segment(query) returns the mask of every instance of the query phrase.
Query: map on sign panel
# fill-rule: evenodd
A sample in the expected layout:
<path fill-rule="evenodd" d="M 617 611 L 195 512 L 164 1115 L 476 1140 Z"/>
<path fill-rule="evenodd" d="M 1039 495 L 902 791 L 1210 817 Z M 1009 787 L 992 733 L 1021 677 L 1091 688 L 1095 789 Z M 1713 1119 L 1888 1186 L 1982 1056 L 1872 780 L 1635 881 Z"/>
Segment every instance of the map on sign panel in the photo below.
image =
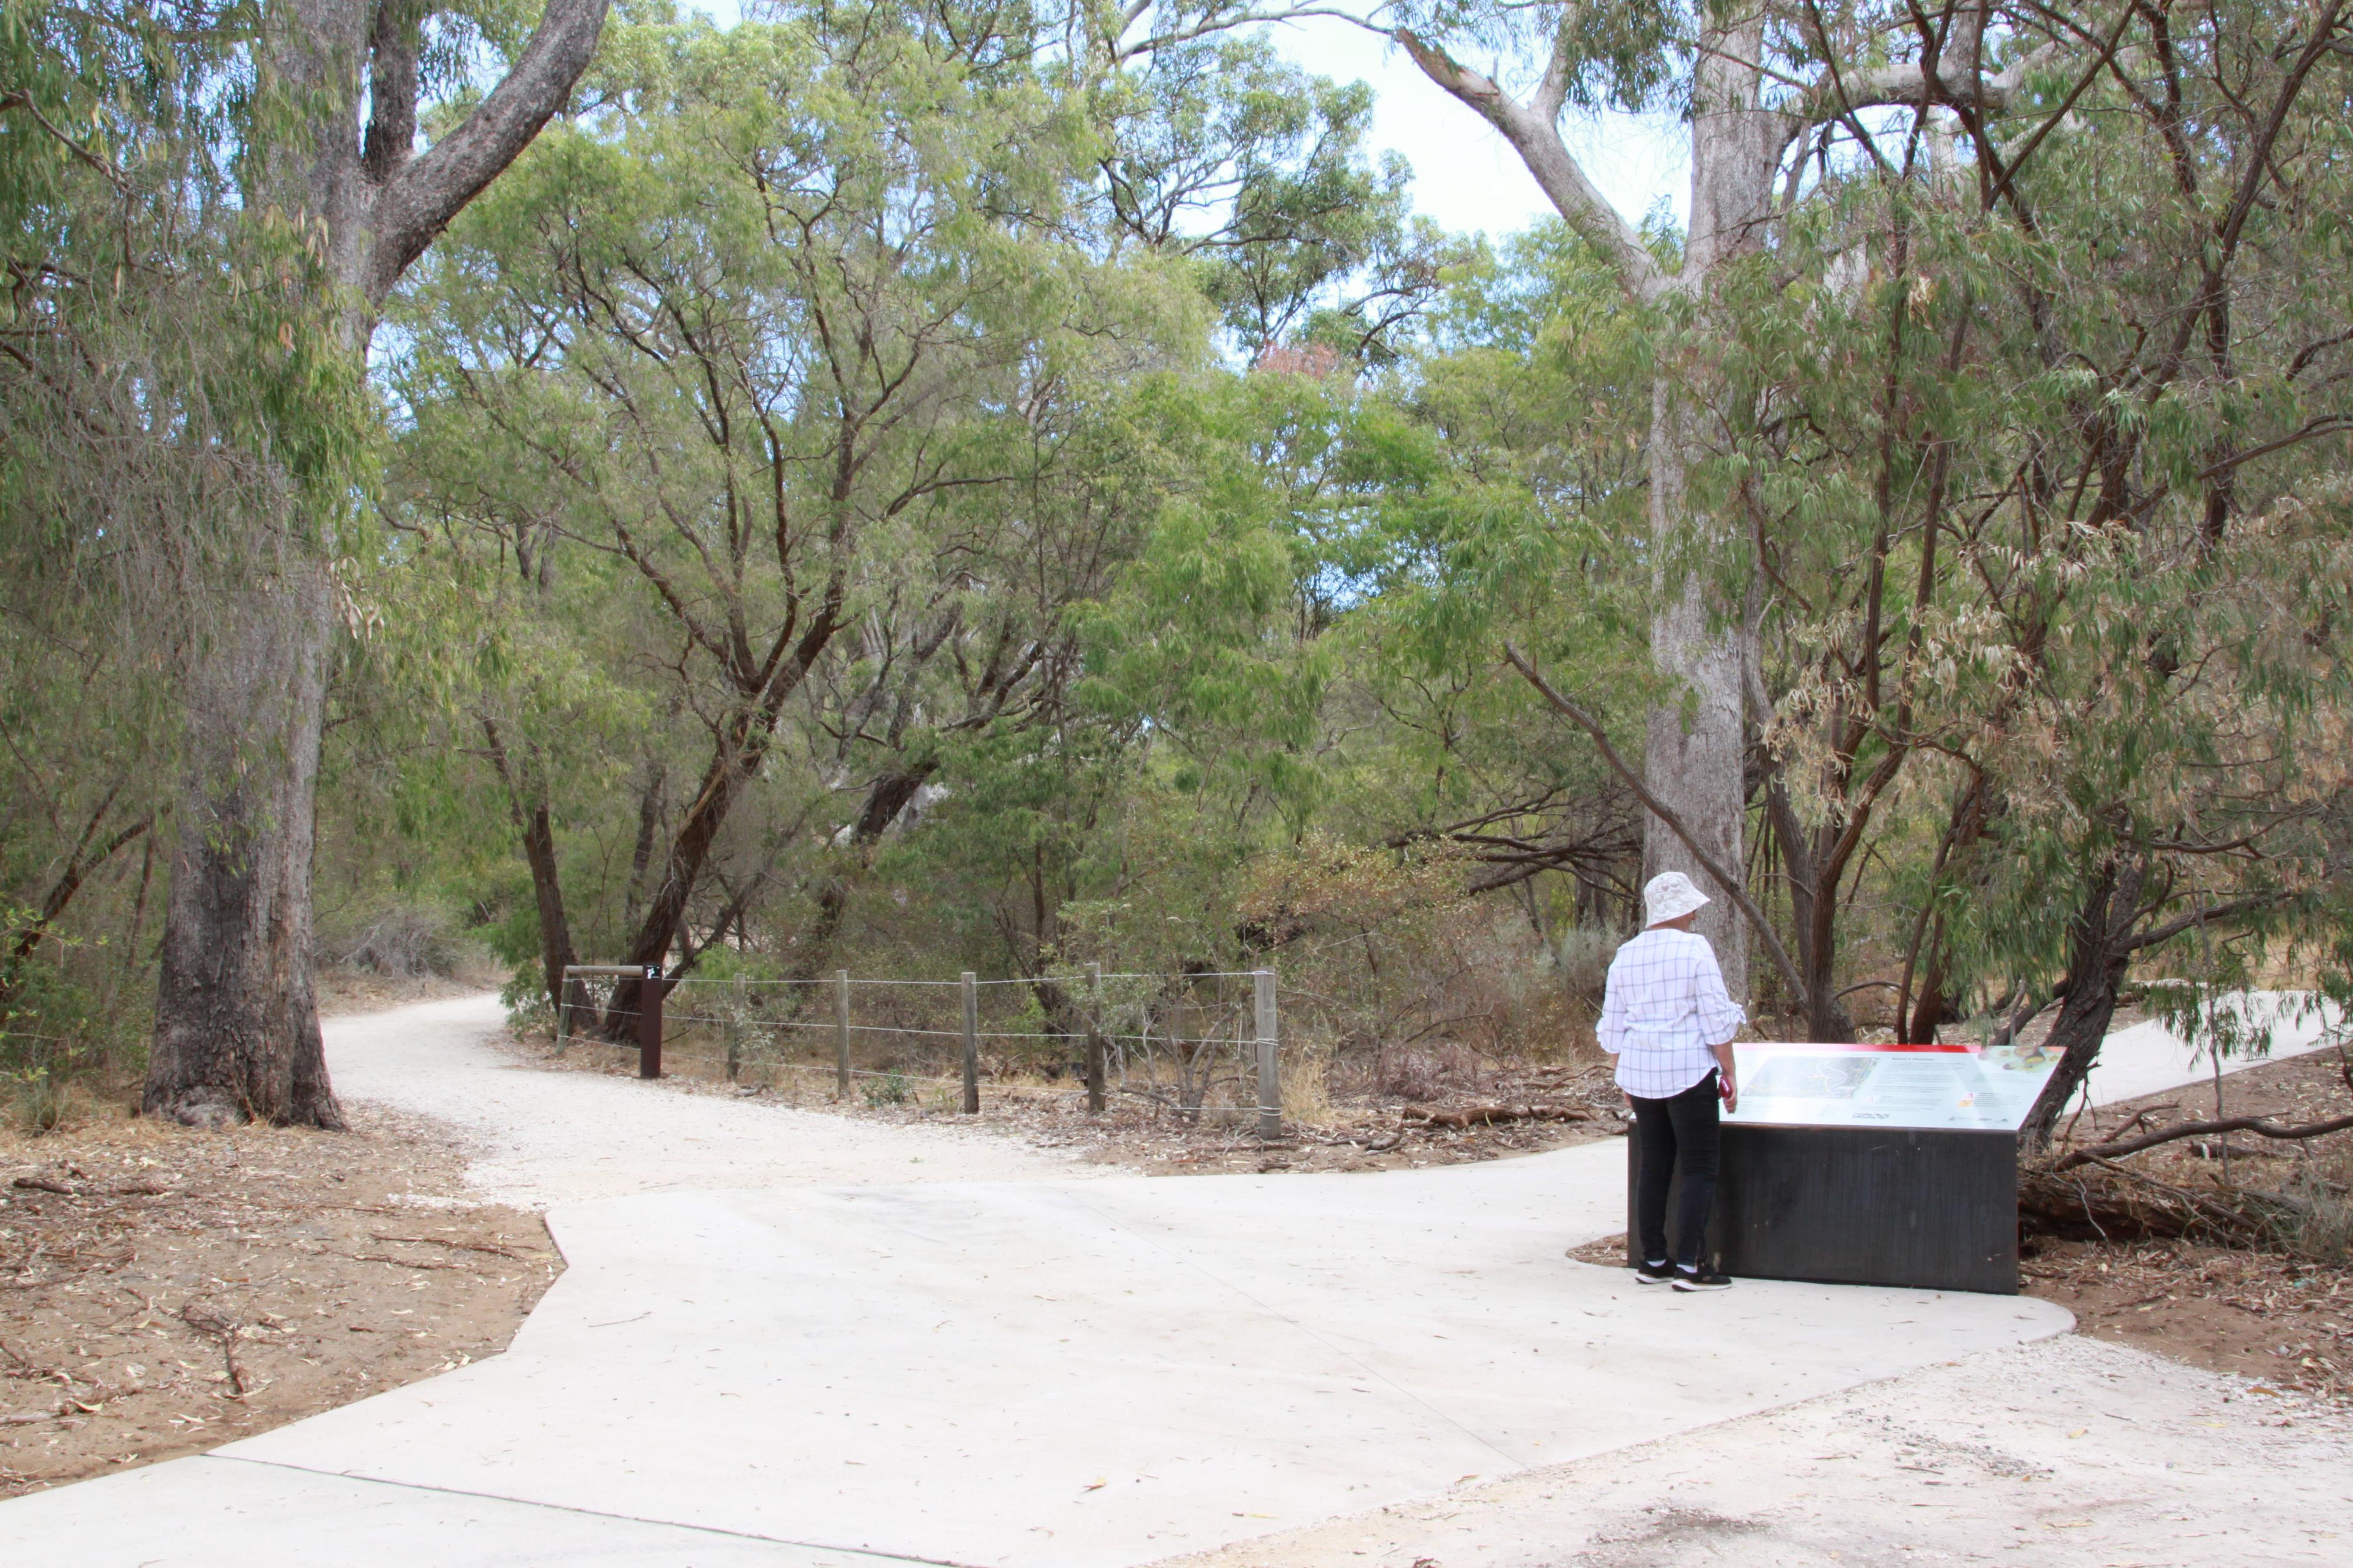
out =
<path fill-rule="evenodd" d="M 1934 1130 L 2014 1131 L 2021 1124 L 2059 1058 L 2055 1053 L 2010 1047 L 1983 1049 L 1969 1045 L 1893 1046 L 1750 1042 L 1735 1045 L 1741 1090 L 1739 1110 L 1725 1116 L 1727 1122 L 1756 1125 L 1875 1126 Z"/>

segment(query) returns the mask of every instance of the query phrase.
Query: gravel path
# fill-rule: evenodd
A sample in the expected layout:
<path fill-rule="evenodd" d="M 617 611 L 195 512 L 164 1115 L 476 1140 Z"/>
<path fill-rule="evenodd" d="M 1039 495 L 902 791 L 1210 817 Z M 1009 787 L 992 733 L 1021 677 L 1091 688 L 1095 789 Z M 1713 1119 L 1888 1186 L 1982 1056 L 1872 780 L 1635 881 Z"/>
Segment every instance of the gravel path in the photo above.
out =
<path fill-rule="evenodd" d="M 542 1209 L 554 1204 L 653 1192 L 819 1184 L 836 1186 L 941 1181 L 1071 1180 L 1111 1173 L 1109 1168 L 976 1128 L 883 1126 L 744 1099 L 688 1093 L 628 1078 L 537 1069 L 517 1062 L 491 1043 L 504 1018 L 495 997 L 484 995 L 325 1020 L 324 1034 L 331 1071 L 339 1094 L 433 1118 L 455 1130 L 470 1149 L 468 1180 L 489 1201 Z"/>

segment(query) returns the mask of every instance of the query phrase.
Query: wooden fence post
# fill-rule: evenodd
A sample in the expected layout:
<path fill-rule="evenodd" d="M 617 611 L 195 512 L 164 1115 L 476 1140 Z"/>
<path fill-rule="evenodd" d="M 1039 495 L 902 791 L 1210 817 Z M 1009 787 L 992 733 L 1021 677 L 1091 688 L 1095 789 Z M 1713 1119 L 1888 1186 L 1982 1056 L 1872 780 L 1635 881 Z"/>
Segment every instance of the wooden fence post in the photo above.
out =
<path fill-rule="evenodd" d="M 570 1032 L 569 1027 L 575 983 L 571 968 L 568 964 L 563 971 L 558 989 L 555 1053 L 559 1058 L 564 1056 L 568 1046 Z"/>
<path fill-rule="evenodd" d="M 723 1040 L 725 1052 L 727 1075 L 731 1083 L 737 1080 L 741 1065 L 743 1020 L 747 1007 L 747 984 L 744 976 L 739 974 L 733 978 L 732 989 L 733 1010 L 723 1017 Z"/>
<path fill-rule="evenodd" d="M 976 978 L 975 972 L 963 972 L 961 978 L 963 1011 L 963 1089 L 962 1110 L 964 1114 L 977 1114 L 980 1109 L 978 1089 Z"/>
<path fill-rule="evenodd" d="M 1095 963 L 1089 965 L 1090 989 L 1089 1031 L 1086 1047 L 1085 1073 L 1088 1110 L 1099 1114 L 1106 1109 L 1106 1048 L 1103 1028 L 1102 964 Z"/>
<path fill-rule="evenodd" d="M 847 1100 L 850 1087 L 850 978 L 848 970 L 837 971 L 835 978 L 836 1053 L 836 1100 Z"/>
<path fill-rule="evenodd" d="M 1276 983 L 1273 972 L 1262 969 L 1253 973 L 1258 1078 L 1258 1136 L 1264 1142 L 1279 1141 L 1282 1131 L 1282 1108 L 1277 1036 Z"/>

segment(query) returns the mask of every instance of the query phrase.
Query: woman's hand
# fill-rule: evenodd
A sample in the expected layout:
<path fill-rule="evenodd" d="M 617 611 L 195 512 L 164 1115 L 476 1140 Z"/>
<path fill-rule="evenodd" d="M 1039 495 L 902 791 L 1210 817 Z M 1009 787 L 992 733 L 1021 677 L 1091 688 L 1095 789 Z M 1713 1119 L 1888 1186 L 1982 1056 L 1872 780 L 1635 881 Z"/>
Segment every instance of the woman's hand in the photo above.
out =
<path fill-rule="evenodd" d="M 1736 1066 L 1732 1043 L 1727 1041 L 1712 1047 L 1711 1051 L 1716 1062 L 1719 1078 L 1719 1093 L 1725 1111 L 1736 1111 L 1738 1099 Z"/>

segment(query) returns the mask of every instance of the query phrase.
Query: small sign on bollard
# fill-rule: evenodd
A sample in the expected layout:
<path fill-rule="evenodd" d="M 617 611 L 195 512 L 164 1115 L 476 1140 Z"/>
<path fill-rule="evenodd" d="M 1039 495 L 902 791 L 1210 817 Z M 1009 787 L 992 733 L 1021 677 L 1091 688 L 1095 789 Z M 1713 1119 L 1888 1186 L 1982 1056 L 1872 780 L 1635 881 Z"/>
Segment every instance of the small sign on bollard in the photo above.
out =
<path fill-rule="evenodd" d="M 639 1076 L 642 1079 L 656 1079 L 661 1077 L 663 1037 L 663 1000 L 670 983 L 663 978 L 661 966 L 649 963 L 643 968 L 639 995 L 638 1032 L 640 1053 Z"/>

